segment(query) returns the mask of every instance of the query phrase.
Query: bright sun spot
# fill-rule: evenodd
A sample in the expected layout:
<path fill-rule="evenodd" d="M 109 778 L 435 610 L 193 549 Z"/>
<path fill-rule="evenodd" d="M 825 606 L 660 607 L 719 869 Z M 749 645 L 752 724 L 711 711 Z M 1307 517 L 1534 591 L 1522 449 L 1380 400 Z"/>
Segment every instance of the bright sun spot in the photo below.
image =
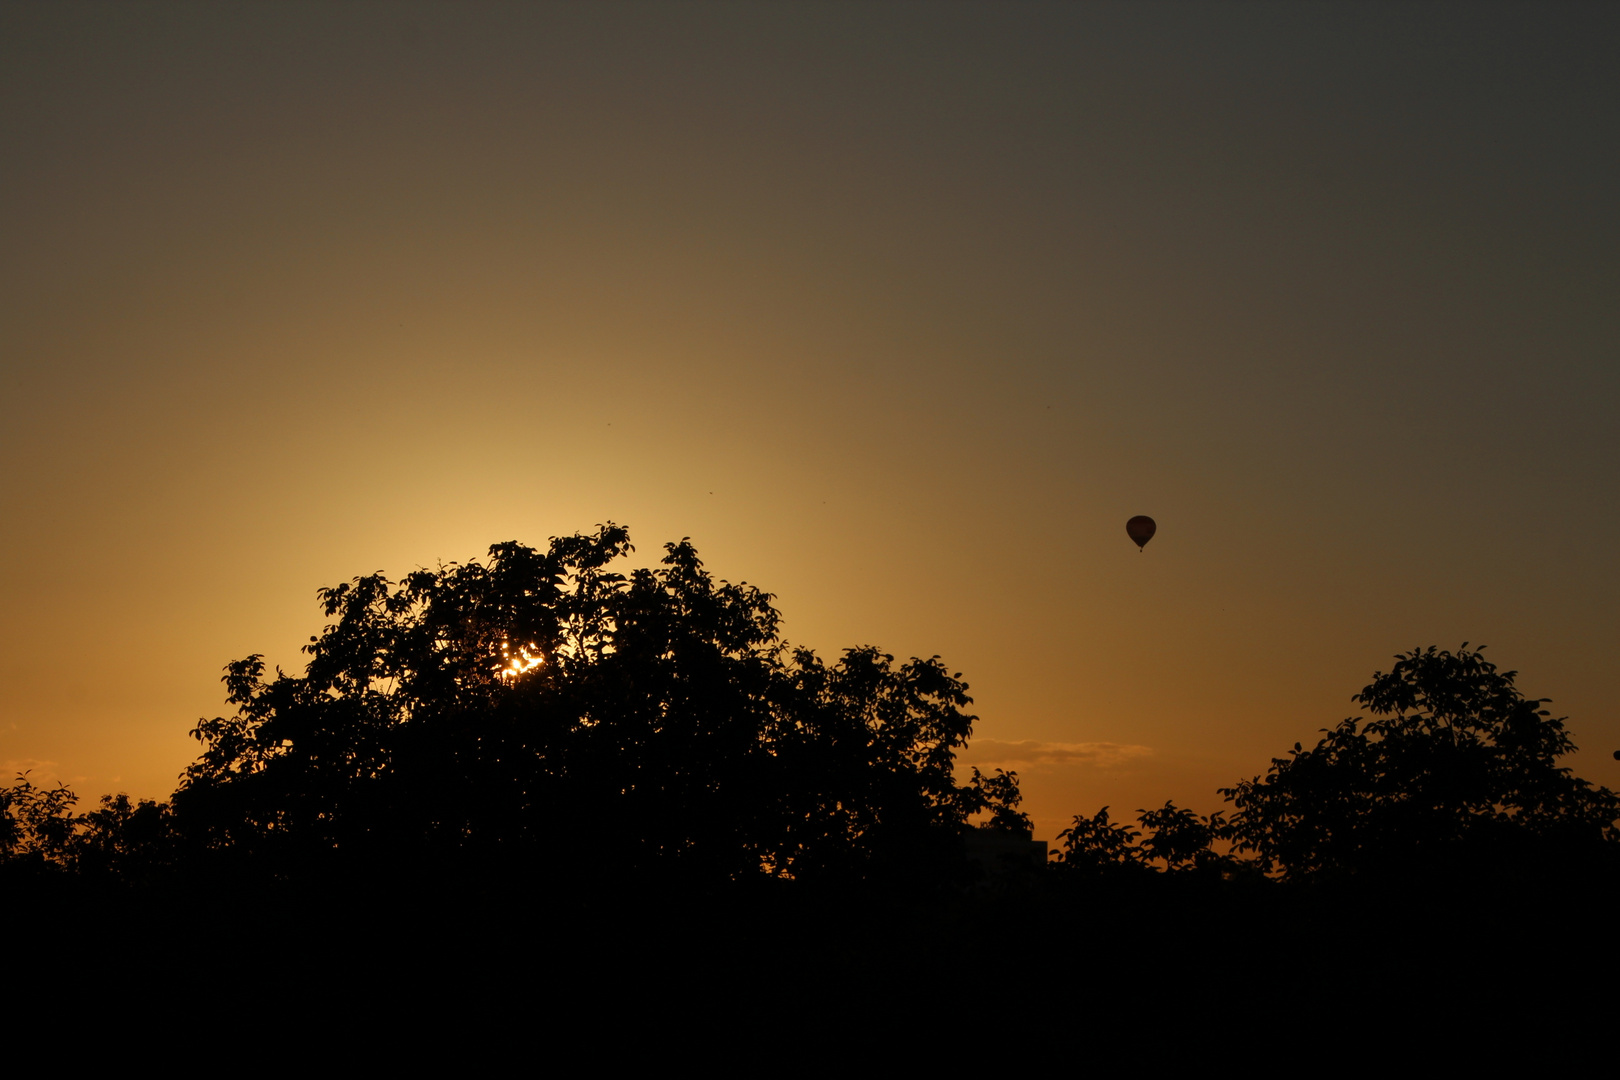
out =
<path fill-rule="evenodd" d="M 509 644 L 503 643 L 501 649 L 506 665 L 498 674 L 504 679 L 512 679 L 540 665 L 544 659 L 528 645 L 519 646 L 515 657 Z"/>

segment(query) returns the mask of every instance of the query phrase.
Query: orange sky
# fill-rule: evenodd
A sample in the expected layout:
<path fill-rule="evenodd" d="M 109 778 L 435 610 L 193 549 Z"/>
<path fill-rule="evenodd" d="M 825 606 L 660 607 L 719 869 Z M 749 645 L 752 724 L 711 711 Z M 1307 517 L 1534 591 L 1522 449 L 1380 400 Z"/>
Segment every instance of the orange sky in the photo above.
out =
<path fill-rule="evenodd" d="M 314 589 L 378 569 L 394 574 L 616 520 L 651 563 L 665 541 L 690 536 L 712 571 L 776 592 L 789 638 L 828 653 L 859 644 L 944 659 L 970 682 L 982 723 L 966 761 L 1017 768 L 1043 838 L 1076 813 L 1178 803 L 1215 810 L 1215 791 L 1353 711 L 1349 698 L 1400 649 L 1476 642 L 1570 720 L 1583 776 L 1620 787 L 1616 512 L 1620 96 L 1615 9 L 1597 5 L 390 5 L 6 5 L 0 8 L 0 450 L 4 450 L 0 766 L 102 792 L 165 796 L 192 755 L 191 724 L 221 711 L 220 667 L 255 651 L 290 669 L 321 622 Z M 1139 555 L 1122 526 L 1136 512 L 1156 517 L 1160 535 Z"/>

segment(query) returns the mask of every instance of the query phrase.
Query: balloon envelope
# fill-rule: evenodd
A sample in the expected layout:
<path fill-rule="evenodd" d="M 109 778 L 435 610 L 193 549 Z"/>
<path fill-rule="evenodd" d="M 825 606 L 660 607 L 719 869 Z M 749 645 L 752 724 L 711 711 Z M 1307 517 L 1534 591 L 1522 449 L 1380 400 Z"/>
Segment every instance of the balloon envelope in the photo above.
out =
<path fill-rule="evenodd" d="M 1156 523 L 1152 518 L 1144 515 L 1138 515 L 1129 519 L 1126 525 L 1126 530 L 1131 539 L 1141 548 L 1153 537 L 1156 531 Z"/>

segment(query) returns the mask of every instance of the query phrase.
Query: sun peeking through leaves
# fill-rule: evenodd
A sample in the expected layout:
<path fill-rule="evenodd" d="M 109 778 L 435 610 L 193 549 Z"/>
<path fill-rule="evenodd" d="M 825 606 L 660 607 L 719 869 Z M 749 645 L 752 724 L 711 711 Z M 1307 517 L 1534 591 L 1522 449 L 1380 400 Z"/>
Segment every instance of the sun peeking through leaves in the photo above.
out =
<path fill-rule="evenodd" d="M 511 680 L 543 664 L 543 657 L 534 646 L 520 644 L 514 656 L 510 642 L 503 642 L 500 649 L 505 666 L 500 670 L 499 675 L 502 679 Z"/>

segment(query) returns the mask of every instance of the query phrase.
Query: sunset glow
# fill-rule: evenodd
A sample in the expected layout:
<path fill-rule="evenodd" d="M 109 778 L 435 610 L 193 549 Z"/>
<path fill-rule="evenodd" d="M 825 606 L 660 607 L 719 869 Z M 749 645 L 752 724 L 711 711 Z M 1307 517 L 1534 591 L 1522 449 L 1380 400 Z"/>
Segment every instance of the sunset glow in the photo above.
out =
<path fill-rule="evenodd" d="M 498 673 L 502 679 L 513 679 L 540 666 L 543 662 L 543 656 L 529 645 L 523 645 L 518 648 L 516 655 L 513 655 L 509 644 L 503 643 L 501 647 L 502 656 L 506 661 L 506 666 Z"/>
<path fill-rule="evenodd" d="M 1014 769 L 1041 838 L 1106 804 L 1124 816 L 1171 799 L 1207 815 L 1227 786 L 1358 710 L 1350 698 L 1400 651 L 1473 642 L 1568 721 L 1579 775 L 1620 787 L 1620 574 L 1620 322 L 1613 317 L 1620 248 L 1620 5 L 1516 4 L 167 4 L 0 4 L 0 189 L 0 452 L 4 453 L 0 767 L 83 791 L 165 799 L 198 752 L 195 720 L 231 712 L 219 674 L 245 656 L 301 674 L 306 643 L 328 623 L 315 591 L 381 571 L 389 579 L 619 522 L 634 540 L 624 573 L 660 566 L 665 543 L 689 537 L 709 574 L 773 593 L 782 639 L 831 661 L 857 645 L 942 661 L 969 686 L 976 727 L 958 765 Z M 546 663 L 538 643 L 514 641 L 467 677 L 512 682 Z M 555 664 L 523 692 L 569 674 L 576 658 L 528 622 Z M 129 638 L 115 651 L 98 644 L 108 624 Z"/>

